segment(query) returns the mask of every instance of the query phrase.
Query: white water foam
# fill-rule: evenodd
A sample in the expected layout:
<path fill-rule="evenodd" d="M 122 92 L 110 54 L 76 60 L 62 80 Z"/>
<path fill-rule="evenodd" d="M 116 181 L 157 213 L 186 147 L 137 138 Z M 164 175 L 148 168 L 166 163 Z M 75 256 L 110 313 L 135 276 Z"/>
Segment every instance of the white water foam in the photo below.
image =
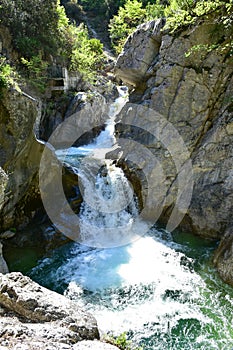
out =
<path fill-rule="evenodd" d="M 135 226 L 135 220 L 138 215 L 137 200 L 131 185 L 121 169 L 113 164 L 111 160 L 105 159 L 106 154 L 114 149 L 116 142 L 114 134 L 115 128 L 115 118 L 124 105 L 127 101 L 127 89 L 118 89 L 120 96 L 109 108 L 109 118 L 106 124 L 105 130 L 89 145 L 76 148 L 72 147 L 67 150 L 57 150 L 56 153 L 58 158 L 74 167 L 76 172 L 79 176 L 79 185 L 83 200 L 79 215 L 80 221 L 80 242 L 89 246 L 98 247 L 110 247 L 127 244 L 131 241 L 139 238 L 145 223 L 139 222 Z"/>
<path fill-rule="evenodd" d="M 119 86 L 118 89 L 119 96 L 110 106 L 108 115 L 109 117 L 106 123 L 105 129 L 100 133 L 92 143 L 78 147 L 71 147 L 67 149 L 59 149 L 55 151 L 57 156 L 60 161 L 67 161 L 67 158 L 72 157 L 87 156 L 87 155 L 91 156 L 95 150 L 102 149 L 110 149 L 110 151 L 116 142 L 114 134 L 115 130 L 115 119 L 117 115 L 121 110 L 128 100 L 128 92 L 126 87 Z M 105 150 L 102 155 L 104 157 L 108 150 Z"/>
<path fill-rule="evenodd" d="M 137 342 L 145 340 L 147 350 L 181 350 L 201 349 L 205 350 L 224 349 L 228 350 L 232 348 L 232 331 L 225 314 L 229 308 L 222 306 L 222 300 L 218 292 L 219 286 L 215 286 L 214 291 L 210 289 L 201 276 L 192 269 L 193 261 L 180 251 L 180 247 L 169 239 L 165 241 L 161 239 L 159 232 L 152 230 L 148 234 L 124 246 L 108 249 L 95 249 L 75 243 L 68 259 L 49 277 L 59 283 L 68 285 L 65 291 L 65 295 L 74 300 L 96 317 L 100 330 L 104 333 L 114 330 L 115 335 L 124 332 L 132 333 L 133 340 Z M 137 214 L 137 205 L 130 185 L 121 170 L 106 160 L 102 161 L 106 153 L 115 146 L 114 129 L 115 108 L 121 108 L 124 101 L 120 100 L 112 108 L 107 126 L 91 145 L 56 151 L 58 158 L 78 167 L 78 172 L 83 184 L 82 192 L 85 202 L 82 207 L 80 215 L 83 238 L 91 246 L 97 247 L 103 244 L 112 246 L 115 237 L 119 240 L 119 235 L 123 240 L 132 230 L 134 219 Z M 145 223 L 137 222 L 136 228 L 138 232 L 133 232 L 133 238 L 140 234 L 140 226 Z M 88 156 L 83 163 L 78 157 Z M 229 304 L 233 300 L 229 297 L 224 300 Z M 216 322 L 219 322 L 221 329 L 216 330 Z"/>
<path fill-rule="evenodd" d="M 75 300 L 94 314 L 97 319 L 101 331 L 105 333 L 113 329 L 116 334 L 126 331 L 141 332 L 146 324 L 153 324 L 158 323 L 158 327 L 164 331 L 169 327 L 174 327 L 180 319 L 195 318 L 204 323 L 208 322 L 208 318 L 204 316 L 196 302 L 200 296 L 198 292 L 199 287 L 204 287 L 204 283 L 198 275 L 181 264 L 184 254 L 176 251 L 152 236 L 146 236 L 127 246 L 102 250 L 87 250 L 79 254 L 79 245 L 75 247 L 74 258 L 72 258 L 57 271 L 59 278 L 65 278 L 69 285 L 65 293 L 70 298 Z M 170 298 L 168 293 L 177 294 L 177 298 Z"/>

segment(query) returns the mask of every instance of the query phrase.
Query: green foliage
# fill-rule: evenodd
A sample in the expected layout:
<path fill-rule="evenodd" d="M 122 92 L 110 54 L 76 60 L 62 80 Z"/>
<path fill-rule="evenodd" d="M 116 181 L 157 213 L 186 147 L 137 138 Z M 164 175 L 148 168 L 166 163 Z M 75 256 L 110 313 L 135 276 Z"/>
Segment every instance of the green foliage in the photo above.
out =
<path fill-rule="evenodd" d="M 164 16 L 165 6 L 160 4 L 159 2 L 158 4 L 156 3 L 154 4 L 148 3 L 146 7 L 146 20 L 150 20 L 163 17 Z"/>
<path fill-rule="evenodd" d="M 28 37 L 29 36 L 25 36 L 23 37 L 19 37 L 15 39 L 15 43 L 17 48 L 19 51 L 19 52 L 23 53 L 25 57 L 30 57 L 37 54 L 38 50 L 38 47 L 40 47 L 38 40 L 39 39 Z"/>
<path fill-rule="evenodd" d="M 173 32 L 182 28 L 183 27 L 194 23 L 205 16 L 206 20 L 213 24 L 214 24 L 214 29 L 211 35 L 211 43 L 201 43 L 192 47 L 193 48 L 186 53 L 186 57 L 187 57 L 196 52 L 204 57 L 208 53 L 214 50 L 218 51 L 222 54 L 229 55 L 233 55 L 233 42 L 232 38 L 233 32 L 233 0 L 215 0 L 217 1 L 204 0 L 196 1 L 192 3 L 192 1 L 172 0 L 170 6 L 164 11 L 167 16 L 167 21 L 166 28 L 169 28 Z M 215 13 L 215 19 L 213 23 L 210 17 L 211 13 Z M 221 36 L 223 32 L 225 36 Z"/>
<path fill-rule="evenodd" d="M 229 17 L 232 17 L 233 4 L 233 0 L 218 0 L 214 1 L 210 0 L 201 0 L 197 1 L 193 0 L 171 0 L 169 6 L 165 10 L 165 15 L 167 18 L 167 22 L 166 27 L 173 31 L 183 27 L 194 23 L 199 17 L 205 16 L 214 12 L 218 12 L 222 14 L 224 19 L 224 12 L 227 12 L 228 14 L 226 21 L 232 22 Z"/>
<path fill-rule="evenodd" d="M 57 1 L 56 12 L 58 16 L 58 21 L 57 25 L 58 31 L 62 31 L 67 27 L 69 23 L 69 19 L 67 17 L 65 12 L 65 8 L 64 7 L 60 5 L 60 1 Z"/>
<path fill-rule="evenodd" d="M 0 57 L 0 91 L 1 93 L 2 89 L 6 88 L 14 84 L 14 80 L 15 74 L 11 66 L 7 63 L 6 62 L 6 58 L 4 57 Z"/>
<path fill-rule="evenodd" d="M 159 1 L 151 3 L 147 1 L 127 0 L 124 6 L 119 8 L 118 14 L 114 16 L 110 22 L 109 28 L 110 36 L 113 46 L 117 52 L 120 52 L 127 36 L 133 32 L 137 26 L 143 22 L 161 17 L 166 17 L 166 24 L 165 29 L 168 29 L 172 32 L 179 30 L 186 26 L 194 24 L 198 19 L 209 15 L 214 12 L 219 18 L 219 23 L 229 35 L 221 44 L 217 38 L 215 43 L 211 43 L 208 47 L 204 45 L 206 47 L 198 47 L 203 51 L 205 48 L 208 52 L 217 48 L 223 51 L 228 51 L 231 55 L 233 50 L 232 39 L 233 11 L 233 0 L 218 0 L 214 1 L 210 0 L 181 0 Z M 219 25 L 216 22 L 216 27 Z M 196 47 L 194 51 L 198 48 Z"/>
<path fill-rule="evenodd" d="M 102 63 L 103 59 L 103 44 L 99 40 L 95 39 L 89 39 L 88 32 L 87 28 L 82 24 L 78 27 L 73 27 L 73 33 L 75 33 L 75 38 L 72 44 L 72 48 L 70 56 L 70 62 L 71 60 L 70 68 L 75 71 L 76 70 L 83 74 L 84 79 L 93 81 L 97 69 L 101 68 Z"/>
<path fill-rule="evenodd" d="M 113 17 L 110 21 L 109 27 L 110 37 L 113 45 L 116 51 L 120 52 L 127 36 L 132 33 L 139 24 L 144 22 L 146 18 L 146 9 L 142 9 L 142 3 L 137 0 L 127 0 L 124 7 L 120 7 L 117 15 Z"/>
<path fill-rule="evenodd" d="M 105 341 L 109 343 L 118 347 L 119 349 L 124 350 L 143 350 L 142 346 L 141 348 L 133 346 L 131 341 L 127 340 L 127 336 L 125 331 L 124 333 L 120 334 L 119 336 L 115 337 L 113 335 L 109 336 L 109 335 L 105 337 Z"/>
<path fill-rule="evenodd" d="M 39 91 L 43 92 L 46 88 L 48 59 L 50 59 L 51 55 L 58 58 L 60 64 L 64 64 L 71 69 L 80 71 L 85 79 L 93 79 L 96 71 L 100 66 L 102 61 L 103 47 L 99 40 L 95 39 L 89 39 L 87 29 L 83 26 L 76 27 L 75 25 L 69 23 L 69 19 L 66 15 L 64 7 L 60 4 L 60 0 L 14 0 L 1 0 L 2 5 L 0 9 L 2 21 L 2 24 L 8 27 L 13 37 L 15 47 L 21 56 L 20 61 L 24 75 Z M 8 65 L 4 69 L 8 69 Z"/>
<path fill-rule="evenodd" d="M 91 11 L 95 12 L 98 11 L 98 16 L 103 17 L 107 16 L 108 21 L 112 16 L 116 14 L 120 6 L 123 6 L 126 1 L 124 0 L 81 0 L 80 2 L 83 7 L 85 11 Z"/>
<path fill-rule="evenodd" d="M 23 58 L 22 56 L 21 60 L 22 64 L 27 68 L 27 71 L 28 77 L 32 85 L 36 88 L 41 92 L 43 93 L 44 92 L 46 88 L 47 76 L 47 70 L 48 64 L 45 60 L 44 62 L 40 53 L 39 55 L 33 56 L 29 59 Z"/>
<path fill-rule="evenodd" d="M 9 27 L 13 37 L 15 46 L 19 50 L 21 54 L 25 55 L 24 49 L 26 48 L 28 59 L 42 50 L 45 54 L 49 54 L 56 50 L 59 39 L 58 20 L 59 22 L 58 4 L 57 0 L 49 0 L 45 1 L 41 0 L 1 0 L 1 14 L 2 24 Z M 31 49 L 32 54 L 29 53 Z"/>
<path fill-rule="evenodd" d="M 159 3 L 150 3 L 149 1 L 127 0 L 122 8 L 120 6 L 118 13 L 110 20 L 109 29 L 110 36 L 112 44 L 117 53 L 121 51 L 123 46 L 126 39 L 136 28 L 140 24 L 149 20 L 155 19 L 163 16 L 164 14 L 165 6 Z"/>

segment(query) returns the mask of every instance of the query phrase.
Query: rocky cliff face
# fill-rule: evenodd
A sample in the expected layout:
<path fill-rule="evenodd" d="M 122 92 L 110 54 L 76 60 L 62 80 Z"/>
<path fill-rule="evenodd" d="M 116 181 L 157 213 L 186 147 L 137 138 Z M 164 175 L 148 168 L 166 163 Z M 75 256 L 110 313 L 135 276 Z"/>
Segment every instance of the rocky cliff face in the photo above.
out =
<path fill-rule="evenodd" d="M 38 200 L 39 196 L 37 182 L 37 177 L 41 153 L 43 149 L 42 145 L 36 141 L 33 129 L 38 112 L 36 101 L 23 94 L 16 91 L 6 91 L 2 97 L 0 103 L 0 223 L 1 231 L 7 228 L 16 226 L 20 224 L 26 224 L 32 217 L 36 208 L 38 207 Z"/>
<path fill-rule="evenodd" d="M 183 140 L 189 153 L 192 164 L 194 186 L 190 206 L 180 225 L 180 229 L 187 229 L 203 237 L 222 238 L 227 231 L 228 248 L 224 247 L 225 257 L 229 268 L 229 263 L 233 269 L 232 246 L 232 239 L 228 240 L 232 233 L 233 191 L 233 174 L 232 170 L 233 160 L 233 103 L 232 99 L 233 83 L 233 67 L 232 58 L 227 50 L 213 49 L 207 49 L 213 44 L 223 41 L 226 35 L 232 35 L 232 27 L 228 33 L 222 31 L 214 17 L 210 17 L 182 31 L 172 34 L 167 31 L 161 30 L 162 21 L 153 21 L 140 27 L 130 36 L 126 45 L 116 64 L 116 76 L 135 88 L 131 101 L 142 106 L 148 107 L 161 115 L 161 119 L 171 123 Z M 147 167 L 153 157 L 158 159 L 164 173 L 164 183 L 167 187 L 162 214 L 159 219 L 163 222 L 167 222 L 175 202 L 178 191 L 177 177 L 180 175 L 174 167 L 174 161 L 171 154 L 164 149 L 155 137 L 151 137 L 147 131 L 151 126 L 151 119 L 141 115 L 141 120 L 144 124 L 144 130 L 137 134 L 136 140 L 146 146 L 152 153 L 152 158 L 148 157 L 139 170 Z M 128 121 L 126 116 L 131 107 L 127 105 L 118 119 Z M 223 271 L 224 254 L 221 249 L 221 261 L 219 270 Z M 233 279 L 229 274 L 224 280 Z M 200 49 L 194 49 L 198 44 Z M 133 131 L 131 137 L 135 136 Z"/>

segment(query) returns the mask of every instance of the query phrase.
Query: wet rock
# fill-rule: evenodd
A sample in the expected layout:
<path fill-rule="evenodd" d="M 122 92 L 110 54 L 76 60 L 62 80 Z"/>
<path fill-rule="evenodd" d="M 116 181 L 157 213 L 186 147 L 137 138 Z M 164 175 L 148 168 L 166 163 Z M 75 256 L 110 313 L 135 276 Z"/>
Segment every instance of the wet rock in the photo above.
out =
<path fill-rule="evenodd" d="M 23 317 L 29 324 L 20 325 L 20 334 L 29 334 L 31 339 L 35 335 L 42 339 L 57 339 L 62 343 L 73 343 L 85 339 L 99 339 L 99 334 L 96 321 L 94 317 L 80 309 L 75 303 L 60 295 L 41 286 L 34 282 L 28 277 L 23 276 L 21 273 L 12 273 L 0 276 L 0 304 L 9 310 Z M 12 326 L 12 328 L 7 327 L 7 331 L 13 335 L 19 330 Z"/>
<path fill-rule="evenodd" d="M 74 170 L 70 165 L 66 164 L 64 164 L 62 177 L 64 192 L 69 203 L 72 209 L 75 213 L 79 213 L 80 208 L 83 201 L 83 199 L 80 191 L 78 185 L 78 176 L 75 172 L 75 168 Z"/>
<path fill-rule="evenodd" d="M 214 256 L 214 263 L 219 273 L 221 278 L 227 283 L 232 285 L 233 287 L 233 225 L 232 227 L 228 229 L 224 236 L 223 236 L 217 249 Z"/>
<path fill-rule="evenodd" d="M 0 234 L 0 239 L 7 239 L 11 238 L 15 236 L 16 232 L 15 232 L 8 230 Z"/>
<path fill-rule="evenodd" d="M 0 273 L 5 274 L 9 272 L 9 270 L 6 262 L 3 256 L 3 254 L 2 250 L 3 246 L 1 242 L 0 245 Z"/>
<path fill-rule="evenodd" d="M 79 91 L 73 96 L 64 96 L 60 99 L 48 101 L 43 107 L 40 129 L 40 136 L 42 139 L 47 141 L 54 132 L 53 137 L 50 141 L 55 148 L 66 148 L 75 143 L 76 145 L 86 144 L 91 140 L 99 133 L 107 118 L 108 107 L 105 99 L 99 92 L 89 92 Z M 65 120 L 69 120 L 69 123 L 61 125 Z M 71 139 L 73 142 L 69 143 Z"/>

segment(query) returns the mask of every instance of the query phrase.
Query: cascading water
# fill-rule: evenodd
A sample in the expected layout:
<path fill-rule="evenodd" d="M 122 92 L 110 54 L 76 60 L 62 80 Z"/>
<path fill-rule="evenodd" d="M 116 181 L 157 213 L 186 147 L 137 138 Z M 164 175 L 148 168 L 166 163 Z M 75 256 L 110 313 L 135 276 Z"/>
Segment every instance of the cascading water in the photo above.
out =
<path fill-rule="evenodd" d="M 146 350 L 192 350 L 197 349 L 210 350 L 219 349 L 232 350 L 233 344 L 232 317 L 233 295 L 232 289 L 221 282 L 215 274 L 210 261 L 213 245 L 200 239 L 179 233 L 172 235 L 165 231 L 154 228 L 150 229 L 147 234 L 137 240 L 133 239 L 130 244 L 124 245 L 124 238 L 130 235 L 134 220 L 138 213 L 137 202 L 132 189 L 122 170 L 103 156 L 114 147 L 114 117 L 117 112 L 115 108 L 127 101 L 123 95 L 112 107 L 109 120 L 105 129 L 92 144 L 77 148 L 73 147 L 67 151 L 57 151 L 58 157 L 76 168 L 82 183 L 81 190 L 84 200 L 80 213 L 80 225 L 85 245 L 73 243 L 55 250 L 50 256 L 42 260 L 39 265 L 30 271 L 30 276 L 42 284 L 63 293 L 91 312 L 97 319 L 99 327 L 102 333 L 113 331 L 115 335 L 125 332 L 134 343 L 142 346 Z M 133 232 L 131 239 L 137 237 L 137 233 Z M 104 244 L 105 249 L 98 247 Z"/>
<path fill-rule="evenodd" d="M 84 173 L 83 168 L 81 174 L 83 187 L 84 201 L 81 207 L 80 214 L 80 228 L 81 236 L 86 245 L 98 247 L 99 246 L 111 247 L 128 243 L 129 237 L 134 238 L 132 228 L 134 217 L 136 217 L 138 212 L 136 202 L 134 198 L 133 193 L 128 181 L 125 177 L 123 171 L 118 167 L 112 164 L 107 163 L 105 168 L 106 172 L 104 176 L 100 174 L 97 175 L 94 182 L 92 178 L 90 179 L 93 175 L 90 171 Z"/>
<path fill-rule="evenodd" d="M 72 147 L 67 150 L 59 150 L 55 152 L 61 161 L 69 163 L 78 175 L 80 183 L 80 188 L 83 197 L 83 201 L 79 215 L 80 221 L 80 241 L 89 246 L 96 247 L 112 247 L 126 244 L 138 238 L 140 227 L 136 227 L 134 220 L 138 215 L 137 201 L 130 183 L 125 176 L 123 170 L 115 165 L 113 161 L 109 159 L 105 159 L 106 154 L 113 150 L 116 146 L 116 142 L 114 134 L 115 128 L 115 117 L 127 100 L 127 90 L 119 88 L 120 96 L 110 107 L 108 120 L 105 128 L 96 139 L 94 142 L 86 146 L 78 147 Z M 146 225 L 141 222 L 141 226 Z"/>

